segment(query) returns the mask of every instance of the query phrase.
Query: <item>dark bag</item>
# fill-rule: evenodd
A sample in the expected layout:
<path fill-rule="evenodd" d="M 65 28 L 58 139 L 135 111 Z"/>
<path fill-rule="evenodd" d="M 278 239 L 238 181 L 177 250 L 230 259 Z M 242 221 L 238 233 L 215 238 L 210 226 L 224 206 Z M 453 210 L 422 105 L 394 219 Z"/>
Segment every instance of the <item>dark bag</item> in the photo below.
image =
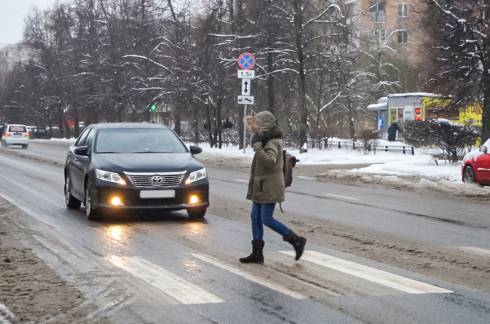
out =
<path fill-rule="evenodd" d="M 293 181 L 293 169 L 299 160 L 294 156 L 290 154 L 285 150 L 283 150 L 283 159 L 284 163 L 283 168 L 283 173 L 285 186 L 286 188 L 291 186 Z"/>

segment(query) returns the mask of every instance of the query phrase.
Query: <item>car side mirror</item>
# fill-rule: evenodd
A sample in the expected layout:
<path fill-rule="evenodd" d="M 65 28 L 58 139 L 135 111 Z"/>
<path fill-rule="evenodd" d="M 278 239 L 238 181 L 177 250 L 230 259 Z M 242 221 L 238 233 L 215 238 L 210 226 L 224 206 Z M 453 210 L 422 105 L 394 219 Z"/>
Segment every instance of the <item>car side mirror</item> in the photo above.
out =
<path fill-rule="evenodd" d="M 482 146 L 481 148 L 481 152 L 484 154 L 488 154 L 488 148 L 486 146 Z"/>
<path fill-rule="evenodd" d="M 202 153 L 203 149 L 197 146 L 190 146 L 190 151 L 192 155 L 196 155 Z"/>
<path fill-rule="evenodd" d="M 76 147 L 74 150 L 74 154 L 80 156 L 89 156 L 89 147 L 87 146 L 79 146 L 81 147 Z"/>

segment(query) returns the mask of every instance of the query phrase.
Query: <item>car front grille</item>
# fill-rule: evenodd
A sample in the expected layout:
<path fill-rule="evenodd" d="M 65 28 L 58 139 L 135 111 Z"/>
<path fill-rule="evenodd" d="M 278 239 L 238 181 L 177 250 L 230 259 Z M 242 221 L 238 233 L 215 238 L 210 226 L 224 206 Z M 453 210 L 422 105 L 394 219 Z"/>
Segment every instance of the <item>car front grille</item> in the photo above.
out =
<path fill-rule="evenodd" d="M 171 172 L 167 173 L 125 173 L 128 177 L 131 182 L 135 187 L 142 188 L 166 188 L 175 187 L 179 186 L 182 182 L 185 176 L 185 172 Z"/>

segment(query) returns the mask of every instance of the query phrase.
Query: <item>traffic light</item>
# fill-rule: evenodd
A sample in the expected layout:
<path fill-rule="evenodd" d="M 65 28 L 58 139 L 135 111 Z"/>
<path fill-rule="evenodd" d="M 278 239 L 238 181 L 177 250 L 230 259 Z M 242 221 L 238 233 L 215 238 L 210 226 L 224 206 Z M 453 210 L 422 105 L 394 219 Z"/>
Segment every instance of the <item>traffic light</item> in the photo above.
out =
<path fill-rule="evenodd" d="M 152 103 L 150 106 L 150 112 L 154 113 L 158 111 L 158 105 L 156 103 Z"/>

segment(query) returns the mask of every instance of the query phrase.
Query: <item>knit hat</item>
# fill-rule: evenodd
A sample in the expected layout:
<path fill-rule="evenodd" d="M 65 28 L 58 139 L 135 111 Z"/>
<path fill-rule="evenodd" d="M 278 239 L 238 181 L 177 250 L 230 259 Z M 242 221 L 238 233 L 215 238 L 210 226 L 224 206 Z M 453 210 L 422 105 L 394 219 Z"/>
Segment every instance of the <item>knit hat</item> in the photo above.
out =
<path fill-rule="evenodd" d="M 259 126 L 261 128 L 262 132 L 266 132 L 269 131 L 276 126 L 276 119 L 274 115 L 269 111 L 262 111 L 254 116 L 255 119 L 258 127 Z"/>

